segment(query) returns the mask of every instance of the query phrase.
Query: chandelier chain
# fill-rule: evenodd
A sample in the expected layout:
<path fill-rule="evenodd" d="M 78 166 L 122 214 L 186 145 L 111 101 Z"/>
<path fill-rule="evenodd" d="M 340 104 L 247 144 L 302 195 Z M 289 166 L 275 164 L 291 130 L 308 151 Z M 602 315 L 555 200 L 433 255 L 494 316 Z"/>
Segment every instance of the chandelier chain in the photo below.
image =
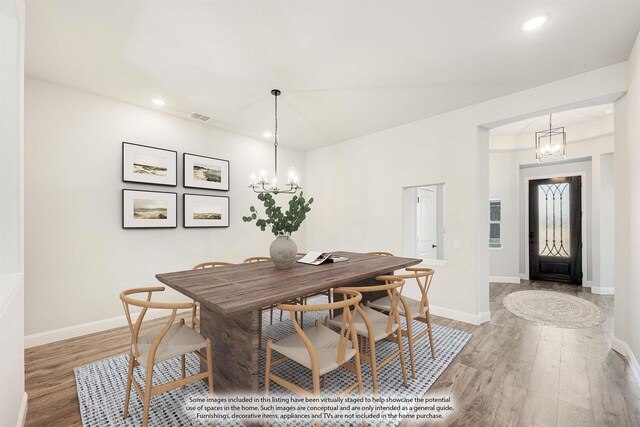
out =
<path fill-rule="evenodd" d="M 275 115 L 274 113 L 275 119 L 274 139 L 275 155 L 275 175 L 277 178 L 278 171 L 277 152 L 278 146 L 278 142 L 277 138 L 278 134 L 278 103 L 277 98 L 278 100 L 278 96 L 277 94 L 274 96 L 275 100 Z"/>

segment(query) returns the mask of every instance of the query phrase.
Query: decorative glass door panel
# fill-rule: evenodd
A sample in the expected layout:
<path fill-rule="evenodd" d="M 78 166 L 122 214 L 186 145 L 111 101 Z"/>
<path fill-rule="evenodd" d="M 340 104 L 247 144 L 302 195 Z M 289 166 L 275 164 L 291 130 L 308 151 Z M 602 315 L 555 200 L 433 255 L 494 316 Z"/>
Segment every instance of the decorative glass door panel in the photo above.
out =
<path fill-rule="evenodd" d="M 570 202 L 571 193 L 570 188 L 568 183 L 558 183 L 556 184 L 542 184 L 538 185 L 538 193 L 539 247 L 539 255 L 543 256 L 564 257 L 570 257 L 570 226 L 569 222 Z"/>
<path fill-rule="evenodd" d="M 540 180 L 531 180 L 529 184 L 529 263 L 531 280 L 545 280 L 567 282 L 577 284 L 582 284 L 581 231 L 581 177 L 563 177 Z"/>

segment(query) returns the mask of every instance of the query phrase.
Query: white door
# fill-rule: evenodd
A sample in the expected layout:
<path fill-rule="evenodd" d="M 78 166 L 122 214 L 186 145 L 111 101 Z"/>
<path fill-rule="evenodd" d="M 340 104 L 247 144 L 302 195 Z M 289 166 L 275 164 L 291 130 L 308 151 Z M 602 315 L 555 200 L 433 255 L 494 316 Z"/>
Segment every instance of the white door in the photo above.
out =
<path fill-rule="evenodd" d="M 419 258 L 428 259 L 437 259 L 437 198 L 435 189 L 425 188 L 417 188 L 417 225 L 416 229 L 417 233 L 417 242 L 416 253 Z"/>

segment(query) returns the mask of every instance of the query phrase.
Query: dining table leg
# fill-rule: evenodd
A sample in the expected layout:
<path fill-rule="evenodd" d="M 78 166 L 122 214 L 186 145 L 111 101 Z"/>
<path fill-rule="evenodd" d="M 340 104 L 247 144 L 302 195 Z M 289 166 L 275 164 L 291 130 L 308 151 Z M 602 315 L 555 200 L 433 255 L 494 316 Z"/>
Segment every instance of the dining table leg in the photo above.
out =
<path fill-rule="evenodd" d="M 261 309 L 230 315 L 221 315 L 207 308 L 206 304 L 201 304 L 200 311 L 200 332 L 202 336 L 211 338 L 213 342 L 214 386 L 215 395 L 236 394 L 254 394 L 259 392 L 259 376 L 260 372 L 259 359 L 259 335 Z M 201 370 L 206 370 L 205 366 L 201 360 Z"/>

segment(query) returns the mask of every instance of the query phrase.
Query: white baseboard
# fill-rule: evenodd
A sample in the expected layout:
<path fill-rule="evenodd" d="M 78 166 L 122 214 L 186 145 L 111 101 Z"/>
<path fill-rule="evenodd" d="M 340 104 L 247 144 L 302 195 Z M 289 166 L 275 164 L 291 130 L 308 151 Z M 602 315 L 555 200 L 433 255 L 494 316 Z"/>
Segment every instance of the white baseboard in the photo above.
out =
<path fill-rule="evenodd" d="M 491 314 L 490 311 L 484 311 L 486 312 L 479 313 L 477 317 L 478 317 L 478 324 L 480 324 L 485 323 L 490 321 Z"/>
<path fill-rule="evenodd" d="M 492 283 L 505 283 L 520 284 L 521 279 L 520 278 L 520 277 L 497 276 L 489 276 L 489 282 Z"/>
<path fill-rule="evenodd" d="M 529 279 L 528 274 L 524 273 L 520 273 L 520 275 L 519 275 L 521 280 L 527 280 Z"/>
<path fill-rule="evenodd" d="M 615 288 L 613 287 L 591 287 L 591 293 L 601 295 L 614 295 L 615 293 Z"/>
<path fill-rule="evenodd" d="M 417 266 L 413 266 L 416 267 L 444 267 L 448 264 L 446 260 L 432 259 L 423 259 L 421 263 Z"/>
<path fill-rule="evenodd" d="M 27 412 L 28 406 L 28 396 L 26 392 L 23 395 L 19 413 L 17 427 L 23 427 L 26 421 Z"/>
<path fill-rule="evenodd" d="M 640 385 L 640 366 L 638 362 L 630 348 L 627 343 L 613 336 L 611 348 L 626 358 L 636 382 Z"/>
<path fill-rule="evenodd" d="M 589 288 L 593 287 L 593 281 L 588 280 L 583 283 L 583 287 L 589 287 Z"/>
<path fill-rule="evenodd" d="M 125 326 L 127 325 L 126 315 L 86 323 L 52 330 L 25 336 L 25 348 L 29 348 L 54 342 L 76 337 L 104 331 Z M 146 314 L 144 319 L 147 320 L 155 319 L 166 316 L 170 314 L 168 310 L 153 309 L 149 309 Z M 133 322 L 137 315 L 132 312 Z"/>
<path fill-rule="evenodd" d="M 490 320 L 490 313 L 489 311 L 478 314 L 477 315 L 465 312 L 460 311 L 437 306 L 431 304 L 430 307 L 431 313 L 434 315 L 443 317 L 467 323 L 474 325 L 479 325 Z"/>

